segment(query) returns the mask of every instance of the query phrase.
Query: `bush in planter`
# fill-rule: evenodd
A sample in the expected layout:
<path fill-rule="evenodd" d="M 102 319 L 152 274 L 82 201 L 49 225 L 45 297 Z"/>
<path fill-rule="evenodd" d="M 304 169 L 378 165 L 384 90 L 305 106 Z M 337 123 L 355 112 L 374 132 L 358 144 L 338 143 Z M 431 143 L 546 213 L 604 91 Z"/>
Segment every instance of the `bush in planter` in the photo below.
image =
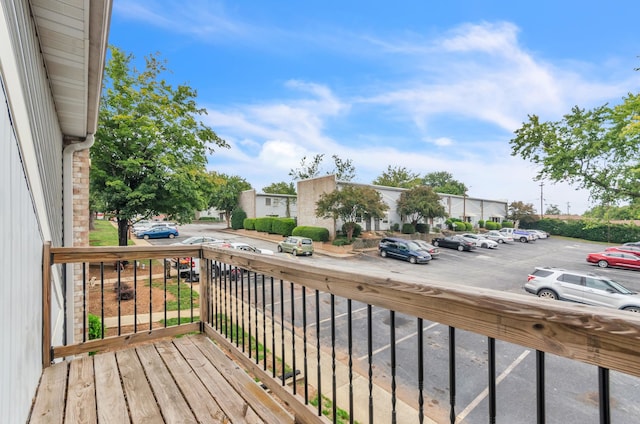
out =
<path fill-rule="evenodd" d="M 399 223 L 393 223 L 391 227 L 391 231 L 396 232 L 398 232 L 400 230 L 400 226 Z"/>
<path fill-rule="evenodd" d="M 404 223 L 402 227 L 402 233 L 405 234 L 414 234 L 416 231 L 414 226 L 410 223 Z"/>
<path fill-rule="evenodd" d="M 256 230 L 260 232 L 272 233 L 272 228 L 273 222 L 275 218 L 271 217 L 259 217 L 261 218 L 256 218 L 255 227 Z"/>
<path fill-rule="evenodd" d="M 329 230 L 323 227 L 305 226 L 298 226 L 293 229 L 292 234 L 294 236 L 298 236 L 311 238 L 314 241 L 318 241 L 325 242 L 329 240 Z"/>
<path fill-rule="evenodd" d="M 466 226 L 464 222 L 460 221 L 456 221 L 452 222 L 453 231 L 466 231 Z"/>
<path fill-rule="evenodd" d="M 296 220 L 293 218 L 277 218 L 272 221 L 272 232 L 275 234 L 279 234 L 284 236 L 288 236 L 292 235 L 293 230 L 296 226 Z"/>
<path fill-rule="evenodd" d="M 483 220 L 479 220 L 478 223 L 479 228 L 485 228 L 485 221 Z"/>
<path fill-rule="evenodd" d="M 97 339 L 102 338 L 103 328 L 100 318 L 97 316 L 92 314 L 88 314 L 88 336 L 89 340 Z"/>
<path fill-rule="evenodd" d="M 242 229 L 244 221 L 247 217 L 247 215 L 244 210 L 241 209 L 241 208 L 237 208 L 233 210 L 231 218 L 231 228 L 234 230 Z"/>
<path fill-rule="evenodd" d="M 418 223 L 415 228 L 417 233 L 425 234 L 429 233 L 429 225 L 424 223 Z"/>
<path fill-rule="evenodd" d="M 337 246 L 341 246 L 348 245 L 352 244 L 344 237 L 340 237 L 333 240 L 332 245 Z"/>
<path fill-rule="evenodd" d="M 255 218 L 245 218 L 243 222 L 243 226 L 245 230 L 255 230 Z"/>

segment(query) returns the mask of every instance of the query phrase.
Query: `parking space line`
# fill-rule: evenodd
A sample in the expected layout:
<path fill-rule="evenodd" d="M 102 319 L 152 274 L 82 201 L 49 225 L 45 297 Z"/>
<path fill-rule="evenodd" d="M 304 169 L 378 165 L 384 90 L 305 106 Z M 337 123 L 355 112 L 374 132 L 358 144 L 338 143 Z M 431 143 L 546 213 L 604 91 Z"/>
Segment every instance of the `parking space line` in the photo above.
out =
<path fill-rule="evenodd" d="M 462 411 L 456 416 L 456 422 L 460 422 L 464 420 L 466 416 L 470 414 L 477 405 L 488 396 L 488 386 Z M 528 356 L 531 350 L 525 351 L 504 370 L 499 376 L 496 381 L 496 386 L 507 377 L 507 375 L 511 373 L 519 363 L 520 363 Z"/>
<path fill-rule="evenodd" d="M 387 344 L 377 349 L 372 352 L 372 355 L 374 355 L 390 348 L 391 344 Z M 416 336 L 418 332 L 414 332 L 396 341 L 396 344 Z M 428 330 L 438 325 L 441 325 L 438 323 L 432 323 L 432 324 L 428 326 L 423 329 L 423 332 Z M 356 360 L 361 361 L 368 358 L 368 355 L 364 355 L 356 359 Z"/>

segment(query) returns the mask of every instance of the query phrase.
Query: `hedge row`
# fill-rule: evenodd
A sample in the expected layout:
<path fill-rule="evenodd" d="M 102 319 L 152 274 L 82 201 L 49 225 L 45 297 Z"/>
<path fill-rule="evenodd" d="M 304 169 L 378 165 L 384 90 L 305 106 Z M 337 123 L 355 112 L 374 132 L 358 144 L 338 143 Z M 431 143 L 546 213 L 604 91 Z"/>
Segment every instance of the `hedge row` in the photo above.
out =
<path fill-rule="evenodd" d="M 271 234 L 279 234 L 285 236 L 292 235 L 292 231 L 296 226 L 296 220 L 292 218 L 266 217 L 260 218 L 245 218 L 243 221 L 243 228 L 247 230 L 254 230 Z"/>
<path fill-rule="evenodd" d="M 305 226 L 298 226 L 293 229 L 292 235 L 306 237 L 310 238 L 314 241 L 324 242 L 329 241 L 329 230 L 323 227 Z"/>
<path fill-rule="evenodd" d="M 622 244 L 628 241 L 640 241 L 640 227 L 632 224 L 610 224 L 598 222 L 579 220 L 575 220 L 565 221 L 557 219 L 551 219 L 545 218 L 536 222 L 529 226 L 521 226 L 524 228 L 538 229 L 549 232 L 550 234 L 601 242 L 618 243 Z"/>

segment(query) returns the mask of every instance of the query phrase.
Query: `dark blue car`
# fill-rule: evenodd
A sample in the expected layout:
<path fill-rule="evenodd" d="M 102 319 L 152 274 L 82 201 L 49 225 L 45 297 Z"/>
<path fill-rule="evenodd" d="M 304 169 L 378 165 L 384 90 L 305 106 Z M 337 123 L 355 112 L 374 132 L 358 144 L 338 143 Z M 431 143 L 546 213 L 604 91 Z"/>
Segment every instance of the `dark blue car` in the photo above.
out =
<path fill-rule="evenodd" d="M 387 237 L 382 239 L 379 244 L 379 252 L 381 257 L 389 257 L 406 260 L 413 264 L 420 263 L 428 263 L 432 258 L 428 251 L 424 250 L 416 243 L 412 241 L 399 238 L 391 238 Z"/>
<path fill-rule="evenodd" d="M 177 228 L 167 227 L 155 227 L 150 229 L 137 233 L 138 238 L 148 239 L 163 238 L 173 238 L 179 235 Z"/>

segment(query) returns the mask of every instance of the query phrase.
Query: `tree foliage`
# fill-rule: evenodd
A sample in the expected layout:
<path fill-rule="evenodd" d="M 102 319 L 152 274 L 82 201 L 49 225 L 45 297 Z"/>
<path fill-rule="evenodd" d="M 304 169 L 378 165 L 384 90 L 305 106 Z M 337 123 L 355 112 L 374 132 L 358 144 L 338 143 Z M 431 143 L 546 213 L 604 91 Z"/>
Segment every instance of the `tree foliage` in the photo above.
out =
<path fill-rule="evenodd" d="M 324 158 L 324 154 L 316 154 L 308 163 L 305 155 L 301 160 L 300 167 L 290 170 L 289 175 L 294 180 L 300 180 L 314 178 L 319 176 L 321 172 L 321 165 Z M 334 161 L 334 166 L 326 172 L 326 175 L 335 174 L 338 181 L 351 181 L 356 177 L 355 168 L 351 159 L 344 160 L 335 154 L 331 156 Z"/>
<path fill-rule="evenodd" d="M 518 221 L 522 224 L 527 224 L 538 221 L 539 217 L 537 214 L 533 204 L 529 203 L 525 203 L 521 201 L 515 201 L 510 203 L 508 207 L 508 214 L 507 219 L 511 220 L 515 222 Z"/>
<path fill-rule="evenodd" d="M 444 171 L 426 173 L 422 180 L 422 184 L 429 186 L 437 193 L 457 195 L 464 195 L 467 193 L 468 189 L 464 183 L 454 179 L 451 173 Z"/>
<path fill-rule="evenodd" d="M 204 206 L 204 199 L 198 185 L 199 177 L 205 170 L 206 153 L 213 151 L 213 146 L 228 147 L 227 143 L 218 137 L 213 130 L 202 123 L 198 117 L 207 112 L 196 105 L 196 91 L 186 85 L 171 86 L 160 77 L 166 70 L 165 64 L 155 55 L 147 56 L 144 71 L 137 71 L 132 65 L 133 57 L 114 47 L 110 47 L 111 57 L 105 67 L 104 87 L 101 100 L 98 129 L 95 136 L 95 143 L 90 152 L 91 158 L 90 187 L 94 203 L 115 214 L 118 221 L 119 245 L 127 245 L 129 220 L 139 215 L 146 217 L 158 214 L 166 214 L 171 219 L 182 223 L 192 219 L 194 212 Z"/>
<path fill-rule="evenodd" d="M 377 185 L 390 187 L 411 188 L 421 184 L 420 174 L 409 171 L 406 167 L 397 166 L 393 167 L 390 164 L 385 171 L 375 179 L 371 183 Z"/>
<path fill-rule="evenodd" d="M 213 171 L 210 171 L 203 183 L 204 190 L 208 195 L 207 207 L 212 207 L 224 213 L 227 226 L 229 229 L 231 214 L 238 205 L 239 199 L 241 192 L 252 188 L 248 182 L 239 176 L 231 176 Z"/>
<path fill-rule="evenodd" d="M 549 204 L 547 208 L 544 213 L 546 215 L 559 215 L 561 214 L 561 210 L 559 209 L 558 205 L 553 204 Z"/>
<path fill-rule="evenodd" d="M 388 205 L 383 202 L 381 194 L 373 188 L 359 186 L 347 185 L 328 193 L 323 193 L 316 204 L 316 217 L 339 219 L 345 224 L 347 239 L 351 241 L 357 218 L 382 218 L 388 209 Z"/>
<path fill-rule="evenodd" d="M 398 211 L 402 217 L 408 219 L 413 226 L 427 218 L 446 217 L 445 207 L 440 202 L 440 197 L 430 186 L 418 186 L 409 190 L 402 192 L 397 202 Z"/>
<path fill-rule="evenodd" d="M 614 107 L 606 105 L 587 110 L 575 107 L 558 122 L 541 122 L 538 116 L 530 114 L 528 122 L 515 132 L 515 137 L 510 141 L 513 156 L 518 155 L 540 166 L 537 178 L 550 180 L 556 182 L 563 181 L 588 190 L 593 198 L 603 200 L 608 203 L 620 200 L 631 200 L 640 198 L 640 95 L 629 94 L 622 103 Z"/>
<path fill-rule="evenodd" d="M 296 189 L 293 182 L 276 182 L 278 183 L 273 183 L 265 187 L 261 190 L 265 193 L 276 194 L 281 194 L 296 195 Z"/>

